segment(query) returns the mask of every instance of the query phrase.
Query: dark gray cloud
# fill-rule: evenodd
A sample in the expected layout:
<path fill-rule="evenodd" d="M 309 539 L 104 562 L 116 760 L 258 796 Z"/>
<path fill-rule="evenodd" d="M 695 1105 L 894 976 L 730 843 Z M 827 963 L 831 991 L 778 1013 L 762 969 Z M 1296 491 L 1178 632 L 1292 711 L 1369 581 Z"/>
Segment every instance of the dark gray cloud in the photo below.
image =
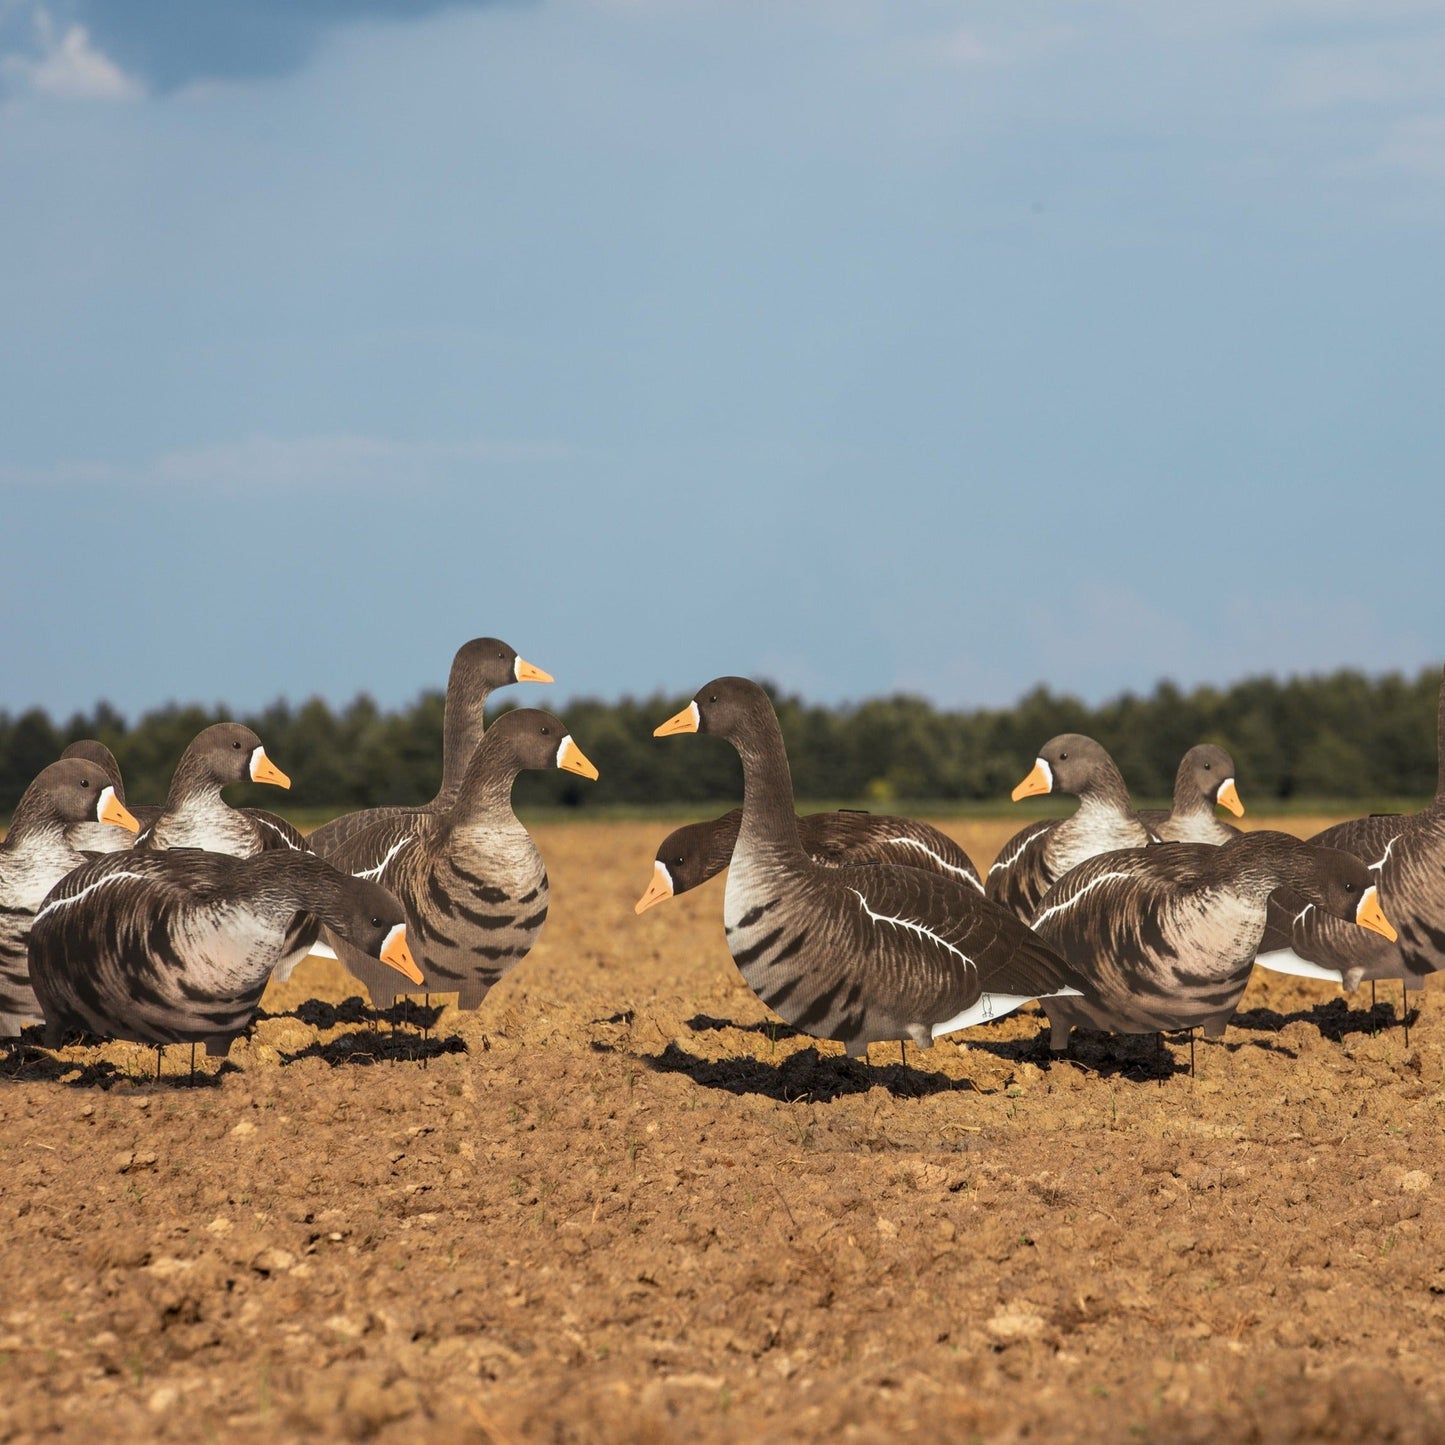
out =
<path fill-rule="evenodd" d="M 32 26 L 35 10 L 44 9 L 57 32 L 76 22 L 86 27 L 95 46 L 150 89 L 165 92 L 197 81 L 254 79 L 285 74 L 305 64 L 328 29 L 360 20 L 418 20 L 449 9 L 463 9 L 518 0 L 181 0 L 52 0 L 44 5 L 10 7 L 6 29 L 13 33 L 22 22 Z"/>

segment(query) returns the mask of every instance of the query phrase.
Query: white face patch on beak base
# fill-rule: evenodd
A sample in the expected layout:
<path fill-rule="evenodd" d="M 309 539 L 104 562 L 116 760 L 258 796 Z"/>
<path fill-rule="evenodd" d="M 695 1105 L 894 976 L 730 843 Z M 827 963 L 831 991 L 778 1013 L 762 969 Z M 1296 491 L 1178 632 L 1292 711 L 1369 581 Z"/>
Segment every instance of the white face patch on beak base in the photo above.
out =
<path fill-rule="evenodd" d="M 1048 785 L 1048 791 L 1052 793 L 1054 780 L 1052 770 L 1048 762 L 1041 757 L 1036 759 L 1036 766 L 1042 773 Z"/>
<path fill-rule="evenodd" d="M 675 895 L 675 886 L 669 871 L 664 863 L 660 860 L 655 860 L 656 885 L 664 888 L 669 896 Z"/>
<path fill-rule="evenodd" d="M 554 761 L 554 766 L 561 769 L 563 762 L 568 750 L 572 745 L 572 740 L 570 734 L 564 736 L 559 744 Z"/>
<path fill-rule="evenodd" d="M 404 937 L 406 932 L 406 924 L 402 922 L 392 927 L 387 934 L 377 956 L 385 955 L 392 947 L 399 937 Z"/>
<path fill-rule="evenodd" d="M 266 760 L 264 747 L 258 746 L 253 752 L 250 759 L 249 772 L 251 779 L 255 780 L 258 769 Z"/>
<path fill-rule="evenodd" d="M 113 785 L 107 785 L 101 792 L 98 801 L 96 815 L 98 820 L 102 818 L 109 805 L 115 798 L 115 791 Z"/>

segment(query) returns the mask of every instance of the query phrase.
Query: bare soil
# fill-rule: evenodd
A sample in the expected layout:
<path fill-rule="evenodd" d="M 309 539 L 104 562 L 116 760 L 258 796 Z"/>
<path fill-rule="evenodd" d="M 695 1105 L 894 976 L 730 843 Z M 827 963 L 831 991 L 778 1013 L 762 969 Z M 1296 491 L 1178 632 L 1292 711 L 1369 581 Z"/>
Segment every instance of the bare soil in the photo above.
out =
<path fill-rule="evenodd" d="M 1438 989 L 1427 990 L 1405 1045 L 1397 986 L 1347 997 L 1278 975 L 1257 978 L 1222 1044 L 1173 1042 L 1083 1035 L 1068 1062 L 1051 1061 L 1035 1009 L 921 1052 L 878 1046 L 867 1065 L 770 1023 L 722 943 L 720 882 L 634 918 L 663 824 L 538 827 L 553 884 L 552 913 L 537 950 L 474 1014 L 423 1008 L 377 1027 L 340 966 L 313 959 L 270 993 L 253 1035 L 191 1082 L 186 1049 L 169 1049 L 157 1085 L 153 1051 L 122 1045 L 48 1053 L 31 1042 L 0 1055 L 0 1251 L 0 1439 L 469 1441 L 799 1440 L 1437 1440 L 1445 1436 L 1445 1238 L 1441 1146 L 1445 1032 Z M 982 864 L 1016 823 L 943 822 Z"/>

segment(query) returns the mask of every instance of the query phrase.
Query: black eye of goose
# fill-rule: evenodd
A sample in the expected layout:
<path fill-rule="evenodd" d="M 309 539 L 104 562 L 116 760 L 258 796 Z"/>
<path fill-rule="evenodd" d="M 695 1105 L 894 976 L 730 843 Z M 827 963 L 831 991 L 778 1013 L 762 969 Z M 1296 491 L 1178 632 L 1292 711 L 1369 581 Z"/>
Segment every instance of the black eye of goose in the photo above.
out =
<path fill-rule="evenodd" d="M 549 735 L 549 728 L 545 725 L 541 725 L 540 731 L 542 735 Z"/>
<path fill-rule="evenodd" d="M 372 917 L 371 924 L 374 927 L 381 927 L 381 921 L 379 917 Z"/>
<path fill-rule="evenodd" d="M 233 750 L 240 750 L 242 745 L 239 740 L 235 740 L 232 744 Z"/>
<path fill-rule="evenodd" d="M 1059 755 L 1060 761 L 1067 760 L 1069 755 L 1067 751 L 1062 751 Z"/>
<path fill-rule="evenodd" d="M 1203 765 L 1205 771 L 1212 771 L 1212 764 L 1205 762 Z"/>

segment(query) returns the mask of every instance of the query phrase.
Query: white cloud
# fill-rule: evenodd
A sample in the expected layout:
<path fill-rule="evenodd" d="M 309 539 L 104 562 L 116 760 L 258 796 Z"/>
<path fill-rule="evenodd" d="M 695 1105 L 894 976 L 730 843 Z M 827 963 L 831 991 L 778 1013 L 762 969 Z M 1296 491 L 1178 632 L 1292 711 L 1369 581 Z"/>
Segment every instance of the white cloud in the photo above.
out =
<path fill-rule="evenodd" d="M 42 8 L 36 10 L 33 17 L 38 54 L 11 54 L 0 57 L 0 72 L 13 76 L 36 93 L 69 99 L 125 101 L 142 97 L 145 88 L 92 43 L 88 28 L 77 23 L 58 31 L 48 12 Z"/>
<path fill-rule="evenodd" d="M 959 28 L 939 38 L 934 54 L 939 63 L 951 66 L 968 66 L 986 62 L 993 58 L 993 52 L 980 38 L 975 31 L 967 28 Z"/>
<path fill-rule="evenodd" d="M 1389 167 L 1431 177 L 1445 177 L 1445 115 L 1413 116 L 1398 122 L 1390 128 L 1376 156 L 1377 162 Z"/>
<path fill-rule="evenodd" d="M 35 468 L 0 464 L 0 487 L 44 487 L 70 485 L 155 485 L 236 490 L 299 486 L 385 486 L 414 487 L 452 479 L 482 467 L 504 464 L 546 464 L 571 457 L 571 450 L 560 443 L 476 440 L 458 443 L 406 443 L 383 438 L 342 434 L 283 439 L 262 436 L 164 453 L 142 464 L 127 465 L 90 461 L 68 461 Z"/>

